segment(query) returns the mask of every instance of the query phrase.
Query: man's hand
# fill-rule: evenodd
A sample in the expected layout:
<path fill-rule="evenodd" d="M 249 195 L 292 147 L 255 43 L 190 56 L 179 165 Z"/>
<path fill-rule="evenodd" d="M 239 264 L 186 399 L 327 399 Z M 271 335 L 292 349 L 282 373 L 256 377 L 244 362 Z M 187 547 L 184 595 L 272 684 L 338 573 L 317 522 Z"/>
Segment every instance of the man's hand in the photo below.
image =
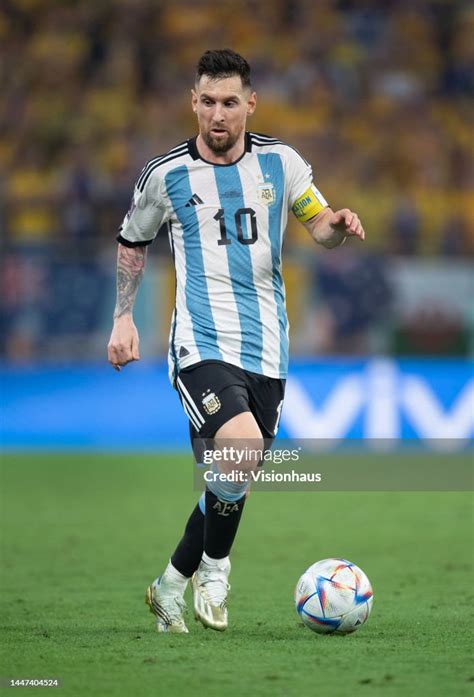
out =
<path fill-rule="evenodd" d="M 108 359 L 117 372 L 129 362 L 139 360 L 139 340 L 138 333 L 132 318 L 132 310 L 137 290 L 144 272 L 146 257 L 146 247 L 135 246 L 128 247 L 119 243 L 117 255 L 117 299 L 114 314 L 114 324 L 108 346 Z"/>
<path fill-rule="evenodd" d="M 341 233 L 346 236 L 353 236 L 357 237 L 363 241 L 365 238 L 365 232 L 359 219 L 356 213 L 353 212 L 346 208 L 345 208 L 335 212 L 328 218 L 328 222 L 331 228 L 336 232 Z"/>
<path fill-rule="evenodd" d="M 108 359 L 115 370 L 120 371 L 122 367 L 129 363 L 140 359 L 139 350 L 139 336 L 131 314 L 127 313 L 115 319 L 111 335 L 108 346 Z"/>
<path fill-rule="evenodd" d="M 327 207 L 316 216 L 303 224 L 316 242 L 329 249 L 336 247 L 344 243 L 346 237 L 353 236 L 358 238 L 363 241 L 365 238 L 365 233 L 357 214 L 346 208 L 334 212 L 330 207 Z"/>

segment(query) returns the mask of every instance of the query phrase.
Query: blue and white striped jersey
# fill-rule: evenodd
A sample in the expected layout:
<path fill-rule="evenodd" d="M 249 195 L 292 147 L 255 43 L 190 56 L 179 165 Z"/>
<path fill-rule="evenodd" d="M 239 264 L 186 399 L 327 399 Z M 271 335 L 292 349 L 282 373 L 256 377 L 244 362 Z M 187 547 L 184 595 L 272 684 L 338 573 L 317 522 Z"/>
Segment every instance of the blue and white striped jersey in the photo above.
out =
<path fill-rule="evenodd" d="M 316 214 L 328 204 L 313 184 L 311 167 L 293 148 L 270 136 L 246 133 L 246 150 L 239 160 L 227 166 L 205 162 L 199 155 L 195 137 L 177 146 L 164 155 L 148 161 L 137 181 L 131 207 L 122 224 L 118 240 L 126 246 L 144 245 L 152 242 L 162 224 L 167 223 L 176 272 L 176 298 L 170 333 L 169 352 L 170 377 L 173 383 L 179 370 L 203 360 L 221 360 L 255 373 L 275 378 L 286 378 L 288 363 L 288 321 L 286 312 L 281 253 L 289 209 L 303 222 Z"/>

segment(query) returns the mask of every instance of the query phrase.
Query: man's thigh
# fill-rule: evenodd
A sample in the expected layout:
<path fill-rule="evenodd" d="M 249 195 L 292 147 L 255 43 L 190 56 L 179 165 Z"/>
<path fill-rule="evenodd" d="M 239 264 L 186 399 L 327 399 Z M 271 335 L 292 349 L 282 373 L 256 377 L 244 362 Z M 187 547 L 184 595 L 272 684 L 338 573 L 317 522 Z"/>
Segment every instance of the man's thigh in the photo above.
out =
<path fill-rule="evenodd" d="M 246 382 L 250 409 L 256 420 L 268 446 L 276 435 L 278 428 L 283 404 L 286 381 L 282 379 L 270 378 L 265 376 L 247 372 L 246 375 Z"/>
<path fill-rule="evenodd" d="M 219 361 L 205 361 L 183 369 L 178 376 L 176 386 L 184 409 L 189 418 L 191 442 L 196 460 L 200 462 L 202 458 L 202 451 L 208 447 L 212 447 L 211 440 L 219 429 L 235 416 L 244 412 L 251 412 L 255 419 L 265 440 L 265 446 L 269 448 L 277 429 L 284 397 L 285 381 L 271 378 L 245 371 L 238 367 Z"/>
<path fill-rule="evenodd" d="M 250 411 L 247 388 L 245 382 L 244 371 L 234 366 L 218 361 L 205 361 L 179 371 L 176 384 L 182 405 L 188 417 L 193 430 L 200 438 L 212 438 L 222 425 L 240 413 Z"/>

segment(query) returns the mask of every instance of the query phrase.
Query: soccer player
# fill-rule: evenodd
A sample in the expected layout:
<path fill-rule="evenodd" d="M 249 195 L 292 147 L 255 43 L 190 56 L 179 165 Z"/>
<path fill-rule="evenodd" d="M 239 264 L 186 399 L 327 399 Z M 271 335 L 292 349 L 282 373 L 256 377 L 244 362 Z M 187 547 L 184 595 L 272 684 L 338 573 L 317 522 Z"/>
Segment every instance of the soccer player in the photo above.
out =
<path fill-rule="evenodd" d="M 334 212 L 313 183 L 311 167 L 297 151 L 276 138 L 246 131 L 246 118 L 254 113 L 257 99 L 250 82 L 250 68 L 246 60 L 231 50 L 207 50 L 198 62 L 191 106 L 197 117 L 199 133 L 146 164 L 136 183 L 132 203 L 118 235 L 117 296 L 113 328 L 108 348 L 108 359 L 116 370 L 139 358 L 139 337 L 131 315 L 136 294 L 145 266 L 147 248 L 162 225 L 166 223 L 176 272 L 176 298 L 169 343 L 169 375 L 188 417 L 192 442 L 199 438 L 212 438 L 216 448 L 230 440 L 258 451 L 275 436 L 282 407 L 288 361 L 288 326 L 282 270 L 281 252 L 289 210 L 303 223 L 315 241 L 328 249 L 342 244 L 348 235 L 364 240 L 364 231 L 357 214 L 346 208 Z M 163 574 L 150 585 L 145 598 L 156 617 L 158 631 L 186 632 L 183 595 L 191 577 L 195 615 L 204 626 L 223 631 L 228 626 L 227 599 L 230 566 L 229 555 L 243 511 L 247 489 L 246 481 L 220 481 L 218 477 L 211 481 L 190 516 L 183 535 Z M 246 475 L 260 465 L 256 455 L 239 466 Z M 235 465 L 232 461 L 213 466 L 213 472 L 230 472 Z M 195 447 L 198 463 L 202 453 Z"/>

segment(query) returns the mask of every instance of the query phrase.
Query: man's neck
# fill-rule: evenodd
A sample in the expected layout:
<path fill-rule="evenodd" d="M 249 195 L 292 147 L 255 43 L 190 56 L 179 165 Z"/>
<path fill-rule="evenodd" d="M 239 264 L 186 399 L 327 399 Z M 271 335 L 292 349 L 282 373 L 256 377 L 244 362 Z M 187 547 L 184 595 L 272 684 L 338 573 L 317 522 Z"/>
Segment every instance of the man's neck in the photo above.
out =
<path fill-rule="evenodd" d="M 200 134 L 196 137 L 196 145 L 199 155 L 206 161 L 216 164 L 231 164 L 241 158 L 245 150 L 245 133 L 244 130 L 233 147 L 227 151 L 222 153 L 216 153 L 210 148 L 209 148 Z"/>

